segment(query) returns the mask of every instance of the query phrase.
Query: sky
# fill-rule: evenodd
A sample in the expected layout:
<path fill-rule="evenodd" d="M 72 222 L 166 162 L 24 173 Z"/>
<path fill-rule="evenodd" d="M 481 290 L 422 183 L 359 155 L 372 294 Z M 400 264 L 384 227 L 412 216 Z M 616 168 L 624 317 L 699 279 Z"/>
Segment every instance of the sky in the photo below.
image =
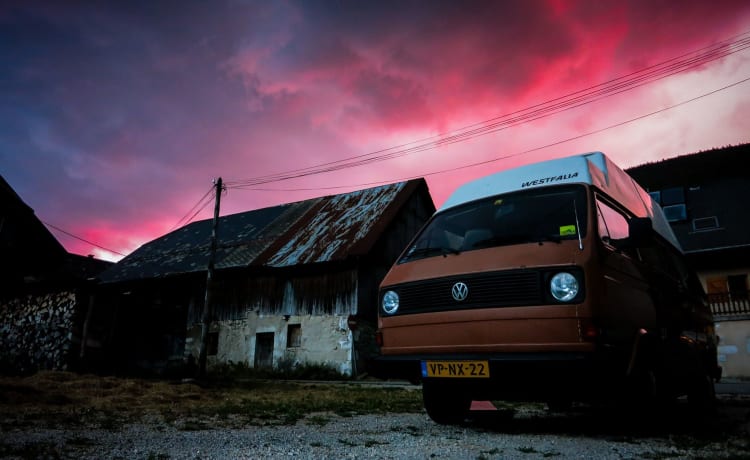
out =
<path fill-rule="evenodd" d="M 221 215 L 225 215 L 424 176 L 437 207 L 460 183 L 518 165 L 590 151 L 603 151 L 623 168 L 657 160 L 750 141 L 750 17 L 750 2 L 743 0 L 666 0 L 326 1 L 163 0 L 157 1 L 6 1 L 0 4 L 0 173 L 70 252 L 114 261 L 191 220 L 213 216 L 212 181 L 220 176 L 228 186 L 221 200 Z"/>

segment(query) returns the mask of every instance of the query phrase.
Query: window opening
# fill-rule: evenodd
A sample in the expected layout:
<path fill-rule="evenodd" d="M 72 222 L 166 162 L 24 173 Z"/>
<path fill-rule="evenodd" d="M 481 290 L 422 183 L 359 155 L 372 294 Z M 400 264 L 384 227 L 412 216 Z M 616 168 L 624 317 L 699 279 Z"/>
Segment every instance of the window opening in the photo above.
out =
<path fill-rule="evenodd" d="M 657 203 L 661 205 L 661 192 L 659 191 L 656 191 L 652 192 L 648 192 L 652 199 L 653 200 Z"/>
<path fill-rule="evenodd" d="M 668 222 L 679 222 L 687 220 L 687 215 L 686 208 L 685 204 L 677 204 L 673 205 L 665 206 L 664 205 L 663 210 L 666 218 Z"/>
<path fill-rule="evenodd" d="M 693 231 L 699 231 L 715 229 L 719 228 L 718 220 L 716 216 L 710 216 L 712 217 L 697 218 L 692 220 L 693 226 Z"/>
<path fill-rule="evenodd" d="M 289 324 L 287 328 L 287 348 L 297 348 L 301 346 L 301 324 Z"/>
<path fill-rule="evenodd" d="M 219 332 L 209 332 L 207 336 L 206 351 L 207 355 L 214 356 L 218 354 L 218 350 Z"/>
<path fill-rule="evenodd" d="M 596 205 L 597 211 L 599 236 L 605 243 L 612 244 L 616 241 L 628 238 L 628 222 L 625 216 L 605 203 L 597 199 Z"/>
<path fill-rule="evenodd" d="M 683 187 L 676 187 L 672 188 L 661 190 L 661 205 L 666 206 L 681 204 L 685 204 L 685 196 Z"/>
<path fill-rule="evenodd" d="M 748 295 L 747 274 L 742 274 L 738 275 L 731 275 L 727 277 L 727 282 L 731 298 L 736 300 L 741 299 L 747 299 Z"/>

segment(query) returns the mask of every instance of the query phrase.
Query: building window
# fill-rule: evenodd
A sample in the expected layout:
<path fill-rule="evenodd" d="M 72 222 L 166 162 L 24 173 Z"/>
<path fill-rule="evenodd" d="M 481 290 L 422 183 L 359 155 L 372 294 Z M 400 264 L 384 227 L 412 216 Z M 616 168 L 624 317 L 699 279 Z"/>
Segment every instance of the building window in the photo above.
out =
<path fill-rule="evenodd" d="M 659 191 L 655 191 L 653 192 L 649 192 L 650 197 L 651 195 L 652 200 L 661 205 L 661 192 Z"/>
<path fill-rule="evenodd" d="M 301 324 L 289 324 L 287 330 L 287 348 L 297 348 L 301 346 L 301 336 L 302 338 L 301 329 Z"/>
<path fill-rule="evenodd" d="M 214 356 L 218 354 L 218 350 L 219 332 L 210 332 L 207 336 L 206 351 L 208 356 Z"/>
<path fill-rule="evenodd" d="M 685 204 L 676 204 L 674 205 L 663 206 L 663 210 L 666 218 L 668 222 L 679 222 L 687 220 L 687 213 Z"/>
<path fill-rule="evenodd" d="M 661 202 L 662 206 L 668 206 L 672 205 L 685 204 L 685 199 L 684 188 L 680 187 L 675 187 L 673 188 L 665 189 L 661 191 Z"/>
<path fill-rule="evenodd" d="M 692 221 L 694 231 L 699 231 L 710 230 L 719 228 L 718 220 L 716 216 L 711 217 L 697 218 Z"/>
<path fill-rule="evenodd" d="M 744 299 L 748 299 L 748 293 L 747 274 L 742 274 L 738 275 L 729 275 L 727 278 L 727 282 L 731 298 L 734 300 Z"/>

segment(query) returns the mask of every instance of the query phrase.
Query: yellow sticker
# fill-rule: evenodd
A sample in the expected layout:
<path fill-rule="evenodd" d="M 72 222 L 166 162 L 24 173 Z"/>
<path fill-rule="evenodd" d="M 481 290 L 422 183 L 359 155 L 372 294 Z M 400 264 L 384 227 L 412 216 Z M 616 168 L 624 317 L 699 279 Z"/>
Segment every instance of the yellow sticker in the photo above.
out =
<path fill-rule="evenodd" d="M 560 236 L 573 235 L 577 234 L 576 233 L 576 226 L 574 225 L 568 225 L 564 226 L 560 226 L 559 231 Z"/>
<path fill-rule="evenodd" d="M 496 206 L 501 205 L 503 203 L 503 199 L 498 199 L 496 200 L 495 200 L 493 204 Z"/>

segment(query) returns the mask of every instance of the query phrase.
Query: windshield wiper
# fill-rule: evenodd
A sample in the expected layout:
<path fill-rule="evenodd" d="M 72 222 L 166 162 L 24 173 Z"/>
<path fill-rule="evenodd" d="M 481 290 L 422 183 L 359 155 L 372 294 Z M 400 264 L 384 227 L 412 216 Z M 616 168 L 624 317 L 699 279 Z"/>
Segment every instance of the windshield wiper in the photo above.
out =
<path fill-rule="evenodd" d="M 460 254 L 460 251 L 449 247 L 426 247 L 415 249 L 406 255 L 402 260 L 408 260 L 416 257 L 423 256 L 427 256 L 431 254 L 438 253 L 443 254 L 441 255 L 446 256 L 449 254 Z"/>
<path fill-rule="evenodd" d="M 560 244 L 563 242 L 559 235 L 530 235 L 516 234 L 514 235 L 496 236 L 475 242 L 471 247 L 472 249 L 477 248 L 495 246 L 533 242 L 538 243 L 541 245 L 545 242 L 552 242 Z"/>
<path fill-rule="evenodd" d="M 536 235 L 533 239 L 541 245 L 546 241 L 562 244 L 562 238 L 558 235 L 551 234 L 547 235 Z"/>

